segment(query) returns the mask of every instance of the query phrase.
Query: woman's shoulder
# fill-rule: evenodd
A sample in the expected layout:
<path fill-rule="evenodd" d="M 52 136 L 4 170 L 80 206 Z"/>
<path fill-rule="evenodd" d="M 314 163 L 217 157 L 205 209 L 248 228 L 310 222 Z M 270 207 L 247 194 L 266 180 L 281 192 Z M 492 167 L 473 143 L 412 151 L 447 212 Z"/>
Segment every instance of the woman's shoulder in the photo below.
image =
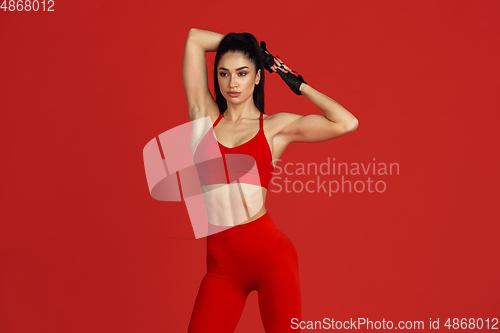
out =
<path fill-rule="evenodd" d="M 269 123 L 278 124 L 283 123 L 287 124 L 299 118 L 303 117 L 302 115 L 294 113 L 286 112 L 278 112 L 271 115 L 264 115 L 263 119 L 268 121 Z"/>
<path fill-rule="evenodd" d="M 270 115 L 264 115 L 263 119 L 265 120 L 264 124 L 266 132 L 271 132 L 275 134 L 279 133 L 285 128 L 292 122 L 299 118 L 304 117 L 298 114 L 287 112 L 278 112 Z"/>
<path fill-rule="evenodd" d="M 286 117 L 301 116 L 301 115 L 295 113 L 285 112 L 278 112 L 273 114 L 267 115 L 269 114 L 264 114 L 264 118 L 268 117 L 270 119 L 269 117 L 278 118 L 282 117 Z"/>

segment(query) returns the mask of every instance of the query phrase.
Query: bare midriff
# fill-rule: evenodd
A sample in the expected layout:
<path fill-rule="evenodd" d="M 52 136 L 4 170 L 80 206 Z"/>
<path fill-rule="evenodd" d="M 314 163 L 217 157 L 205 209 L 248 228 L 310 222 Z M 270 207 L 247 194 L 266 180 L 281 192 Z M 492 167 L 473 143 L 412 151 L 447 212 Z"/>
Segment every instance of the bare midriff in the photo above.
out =
<path fill-rule="evenodd" d="M 267 189 L 263 187 L 261 187 L 264 200 L 264 204 L 259 212 L 253 217 L 247 221 L 246 221 L 240 224 L 245 224 L 253 221 L 259 218 L 264 215 L 267 211 L 265 205 L 267 194 Z M 243 196 L 242 199 L 244 199 Z"/>
<path fill-rule="evenodd" d="M 230 226 L 249 223 L 264 215 L 267 211 L 265 204 L 267 193 L 267 189 L 263 187 L 259 186 L 241 183 L 233 183 L 229 184 L 221 184 L 207 185 L 202 187 L 205 206 L 208 214 L 209 223 L 216 225 Z"/>

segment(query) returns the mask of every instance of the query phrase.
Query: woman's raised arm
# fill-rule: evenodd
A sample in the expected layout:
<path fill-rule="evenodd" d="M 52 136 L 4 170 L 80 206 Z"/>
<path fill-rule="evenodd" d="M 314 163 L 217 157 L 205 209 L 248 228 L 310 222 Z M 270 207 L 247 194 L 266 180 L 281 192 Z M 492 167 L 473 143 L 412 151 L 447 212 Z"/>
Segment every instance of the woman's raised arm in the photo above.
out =
<path fill-rule="evenodd" d="M 188 109 L 190 120 L 192 120 L 209 115 L 209 112 L 218 110 L 217 105 L 209 89 L 208 84 L 207 68 L 205 56 L 205 52 L 217 51 L 219 44 L 225 35 L 214 32 L 192 28 L 189 32 L 186 41 L 183 60 L 183 81 L 187 99 Z"/>
<path fill-rule="evenodd" d="M 342 136 L 355 130 L 358 126 L 358 119 L 337 102 L 328 96 L 316 90 L 306 83 L 300 75 L 297 77 L 293 71 L 278 58 L 275 58 L 275 65 L 269 67 L 274 71 L 279 71 L 278 73 L 285 82 L 297 94 L 303 95 L 322 111 L 324 115 L 311 114 L 304 116 L 296 114 L 283 112 L 279 113 L 276 117 L 283 126 L 279 134 L 283 139 L 286 145 L 293 142 L 320 142 L 333 139 Z"/>
<path fill-rule="evenodd" d="M 286 121 L 287 125 L 281 134 L 288 137 L 289 142 L 320 142 L 333 139 L 349 133 L 357 129 L 358 125 L 358 119 L 337 102 L 328 96 L 318 91 L 307 84 L 303 83 L 300 87 L 300 92 L 325 114 L 323 115 L 311 114 L 304 116 L 293 114 L 289 114 Z"/>

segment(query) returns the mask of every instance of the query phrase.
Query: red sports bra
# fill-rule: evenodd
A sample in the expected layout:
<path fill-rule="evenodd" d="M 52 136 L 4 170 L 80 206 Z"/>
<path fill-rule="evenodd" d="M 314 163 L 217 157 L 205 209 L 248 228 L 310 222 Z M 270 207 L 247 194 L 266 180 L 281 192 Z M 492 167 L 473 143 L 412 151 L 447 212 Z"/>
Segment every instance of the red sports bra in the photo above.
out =
<path fill-rule="evenodd" d="M 213 125 L 199 143 L 194 155 L 194 159 L 201 185 L 224 184 L 234 182 L 259 185 L 267 189 L 274 170 L 272 162 L 272 153 L 268 142 L 264 134 L 263 125 L 263 113 L 260 114 L 260 127 L 259 131 L 253 138 L 246 142 L 233 148 L 227 147 L 219 143 L 215 138 L 214 129 L 224 115 L 221 113 Z"/>

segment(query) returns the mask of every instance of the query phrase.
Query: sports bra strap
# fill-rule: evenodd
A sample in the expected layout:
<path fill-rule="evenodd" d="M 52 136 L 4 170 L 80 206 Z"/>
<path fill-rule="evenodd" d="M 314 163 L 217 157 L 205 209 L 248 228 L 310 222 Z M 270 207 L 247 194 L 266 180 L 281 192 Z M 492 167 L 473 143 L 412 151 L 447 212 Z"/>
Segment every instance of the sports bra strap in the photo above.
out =
<path fill-rule="evenodd" d="M 260 116 L 260 130 L 264 129 L 263 128 L 263 115 L 261 111 Z"/>
<path fill-rule="evenodd" d="M 222 117 L 222 113 L 221 113 L 213 125 L 214 128 L 217 124 L 218 124 Z"/>

